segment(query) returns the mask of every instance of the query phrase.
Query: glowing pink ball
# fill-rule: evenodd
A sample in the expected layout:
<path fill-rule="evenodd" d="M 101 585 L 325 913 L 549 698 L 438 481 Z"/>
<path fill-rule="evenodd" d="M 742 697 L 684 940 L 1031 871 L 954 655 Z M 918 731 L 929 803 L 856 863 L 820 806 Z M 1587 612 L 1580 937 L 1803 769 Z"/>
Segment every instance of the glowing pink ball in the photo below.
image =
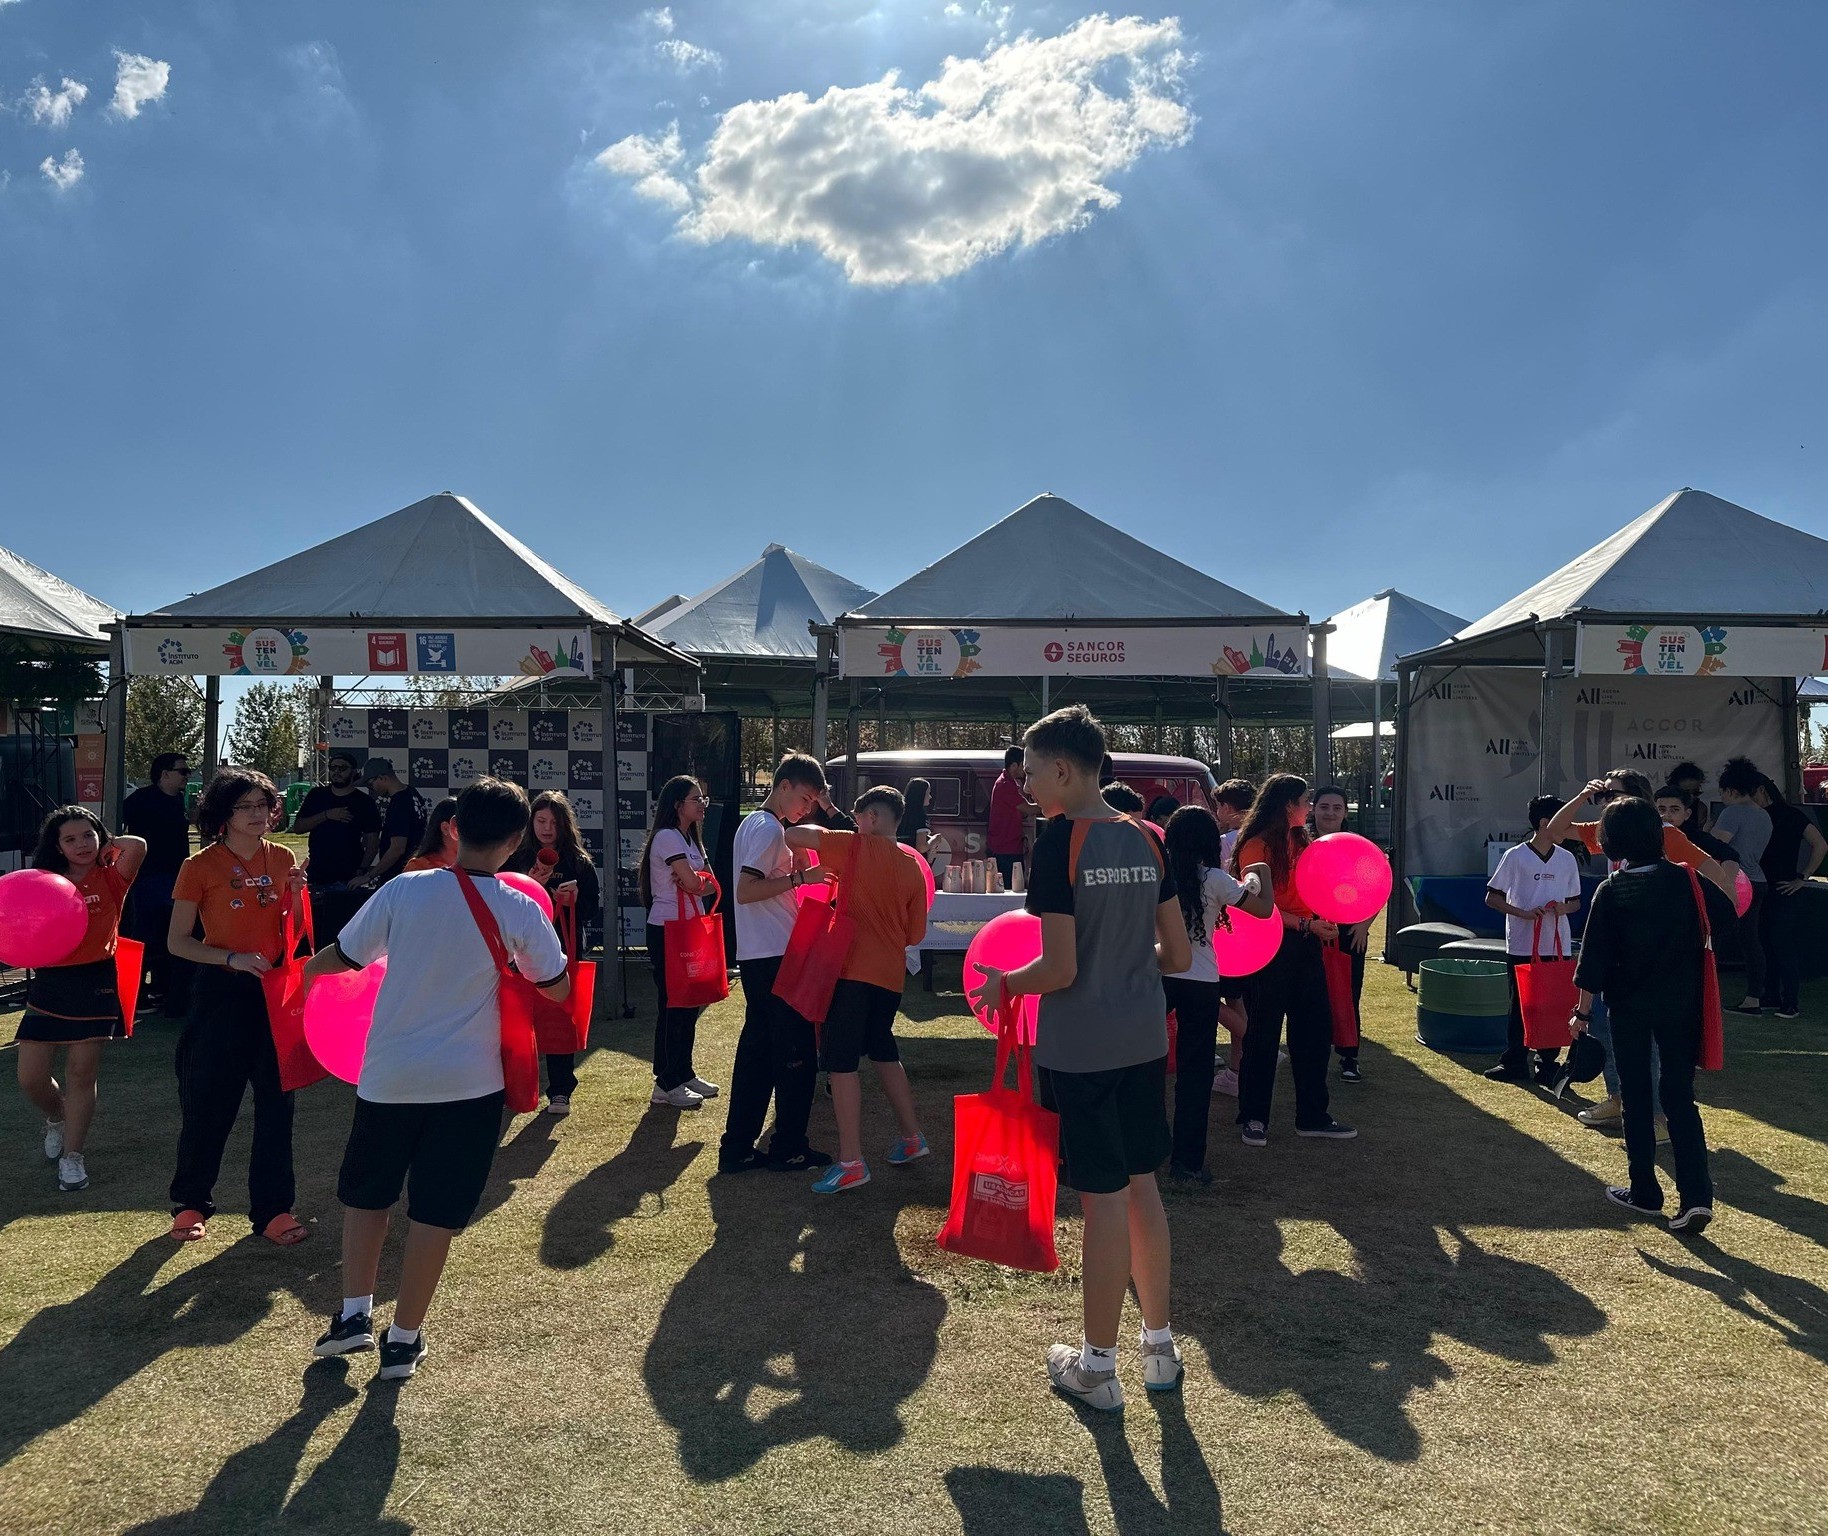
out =
<path fill-rule="evenodd" d="M 1041 955 L 1041 918 L 1020 910 L 1001 913 L 979 929 L 967 949 L 963 967 L 963 980 L 967 994 L 983 983 L 982 967 L 989 966 L 1006 972 L 1020 968 Z M 1034 1044 L 1038 1015 L 1038 997 L 1029 995 L 1022 998 L 1018 1035 L 1024 1044 Z M 996 1033 L 998 1026 L 996 1012 L 973 1005 L 973 1012 L 987 1030 Z"/>
<path fill-rule="evenodd" d="M 1735 874 L 1733 903 L 1736 914 L 1743 917 L 1749 909 L 1754 895 L 1753 884 L 1743 868 L 1737 868 Z"/>
<path fill-rule="evenodd" d="M 518 890 L 532 898 L 550 921 L 554 917 L 554 906 L 552 898 L 548 891 L 529 875 L 504 870 L 497 876 L 502 885 Z"/>
<path fill-rule="evenodd" d="M 306 1002 L 304 1030 L 307 1043 L 319 1063 L 336 1078 L 352 1084 L 359 1080 L 375 1004 L 388 967 L 385 956 L 363 969 L 320 977 L 314 981 Z"/>
<path fill-rule="evenodd" d="M 46 870 L 22 869 L 0 877 L 0 960 L 14 967 L 44 967 L 60 963 L 80 946 L 88 931 L 88 908 L 82 893 L 67 878 Z"/>
<path fill-rule="evenodd" d="M 1266 918 L 1255 917 L 1236 907 L 1225 910 L 1231 928 L 1214 927 L 1212 941 L 1221 978 L 1234 979 L 1250 975 L 1262 969 L 1274 958 L 1282 942 L 1284 927 L 1280 914 L 1274 911 Z"/>
<path fill-rule="evenodd" d="M 1318 917 L 1334 923 L 1349 924 L 1369 920 L 1383 908 L 1391 893 L 1393 878 L 1389 861 L 1375 843 L 1356 833 L 1340 832 L 1319 838 L 1303 851 L 1295 867 L 1295 884 L 1299 896 Z"/>

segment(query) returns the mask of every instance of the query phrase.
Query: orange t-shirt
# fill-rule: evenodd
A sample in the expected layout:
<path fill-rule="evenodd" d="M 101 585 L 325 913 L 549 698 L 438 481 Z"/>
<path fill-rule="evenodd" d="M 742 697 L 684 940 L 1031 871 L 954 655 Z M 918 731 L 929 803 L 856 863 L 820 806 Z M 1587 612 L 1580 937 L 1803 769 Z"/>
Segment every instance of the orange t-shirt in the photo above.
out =
<path fill-rule="evenodd" d="M 840 973 L 843 978 L 865 982 L 899 993 L 906 978 L 905 950 L 923 939 L 927 923 L 926 888 L 912 852 L 890 839 L 866 834 L 827 831 L 819 838 L 819 860 L 842 876 L 841 898 L 844 913 L 857 924 L 857 935 Z"/>
<path fill-rule="evenodd" d="M 1305 845 L 1291 835 L 1289 844 L 1290 862 L 1286 876 L 1274 883 L 1274 900 L 1276 907 L 1285 913 L 1300 918 L 1311 918 L 1315 915 L 1310 907 L 1300 896 L 1295 884 L 1295 872 Z M 1264 840 L 1255 838 L 1236 849 L 1237 867 L 1240 874 L 1254 864 L 1262 864 L 1273 869 Z"/>
<path fill-rule="evenodd" d="M 213 948 L 261 954 L 277 962 L 283 946 L 282 918 L 287 879 L 296 860 L 285 846 L 263 840 L 258 854 L 245 862 L 221 841 L 186 859 L 174 884 L 173 900 L 196 902 L 204 931 L 204 942 Z"/>
<path fill-rule="evenodd" d="M 1666 823 L 1663 827 L 1664 857 L 1671 862 L 1696 870 L 1709 860 L 1709 855 L 1692 842 L 1680 828 Z M 1600 838 L 1600 826 L 1598 822 L 1575 824 L 1575 830 L 1589 852 L 1597 855 L 1603 853 Z"/>
<path fill-rule="evenodd" d="M 59 966 L 70 966 L 88 964 L 108 959 L 114 953 L 126 894 L 130 885 L 113 867 L 98 864 L 76 888 L 86 901 L 88 912 L 88 926 L 83 941 Z"/>
<path fill-rule="evenodd" d="M 408 861 L 403 868 L 402 873 L 444 869 L 451 867 L 451 861 L 441 855 L 418 855 Z"/>

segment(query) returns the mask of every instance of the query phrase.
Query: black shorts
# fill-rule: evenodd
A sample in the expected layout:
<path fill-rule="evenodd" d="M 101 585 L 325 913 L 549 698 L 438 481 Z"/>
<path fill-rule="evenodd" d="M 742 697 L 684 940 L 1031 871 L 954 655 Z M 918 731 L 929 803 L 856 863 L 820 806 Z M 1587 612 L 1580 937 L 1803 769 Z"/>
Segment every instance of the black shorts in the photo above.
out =
<path fill-rule="evenodd" d="M 821 1029 L 820 1067 L 827 1072 L 856 1072 L 864 1055 L 877 1062 L 898 1062 L 900 1057 L 892 1029 L 901 1000 L 901 993 L 859 980 L 840 979 L 836 984 L 825 1022 Z"/>
<path fill-rule="evenodd" d="M 457 1231 L 468 1225 L 482 1196 L 501 1134 L 506 1095 L 500 1091 L 474 1099 L 428 1103 L 376 1103 L 359 1098 L 338 1181 L 338 1200 L 351 1209 L 386 1210 L 393 1206 L 408 1183 L 408 1216 L 413 1222 Z"/>
<path fill-rule="evenodd" d="M 1125 1191 L 1131 1177 L 1154 1173 L 1171 1152 L 1171 1134 L 1165 1107 L 1166 1055 L 1154 1060 L 1111 1070 L 1083 1073 L 1038 1069 L 1040 1103 L 1060 1115 L 1060 1146 L 1063 1180 L 1074 1190 L 1092 1195 Z"/>

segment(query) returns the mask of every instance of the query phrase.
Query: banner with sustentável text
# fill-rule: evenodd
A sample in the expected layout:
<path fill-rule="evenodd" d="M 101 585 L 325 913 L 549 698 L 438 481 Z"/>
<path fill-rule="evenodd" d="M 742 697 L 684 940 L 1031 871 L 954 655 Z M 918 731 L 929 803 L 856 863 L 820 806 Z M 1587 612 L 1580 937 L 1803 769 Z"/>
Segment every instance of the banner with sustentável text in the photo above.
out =
<path fill-rule="evenodd" d="M 1626 624 L 1579 624 L 1575 657 L 1577 675 L 1596 677 L 1641 676 L 1697 678 L 1718 675 L 1745 677 L 1804 677 L 1828 672 L 1828 628 L 1813 626 L 1759 626 L 1724 623 L 1692 625 L 1645 620 Z"/>
<path fill-rule="evenodd" d="M 1263 676 L 1304 677 L 1310 675 L 1308 632 L 1300 622 L 1292 620 L 1228 626 L 898 626 L 842 627 L 838 633 L 841 677 L 965 678 L 970 676 L 1027 677 L 1046 675 L 1089 675 L 1221 678 Z"/>

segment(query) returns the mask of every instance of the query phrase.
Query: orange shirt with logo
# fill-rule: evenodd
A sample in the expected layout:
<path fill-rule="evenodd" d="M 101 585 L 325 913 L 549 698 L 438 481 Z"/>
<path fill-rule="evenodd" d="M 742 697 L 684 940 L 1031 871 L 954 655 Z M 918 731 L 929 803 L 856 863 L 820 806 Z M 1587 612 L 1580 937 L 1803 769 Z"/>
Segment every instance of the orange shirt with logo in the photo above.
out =
<path fill-rule="evenodd" d="M 98 863 L 76 887 L 87 905 L 88 925 L 83 941 L 59 966 L 70 966 L 88 964 L 108 959 L 114 953 L 125 899 L 130 884 L 111 866 Z"/>
<path fill-rule="evenodd" d="M 277 962 L 283 946 L 282 918 L 288 877 L 296 860 L 285 846 L 263 840 L 257 853 L 245 862 L 221 841 L 188 858 L 181 867 L 174 886 L 173 900 L 195 902 L 204 928 L 204 944 L 234 952 L 253 952 Z"/>
<path fill-rule="evenodd" d="M 924 938 L 927 923 L 926 884 L 916 864 L 917 856 L 889 838 L 849 832 L 825 832 L 818 841 L 820 862 L 836 871 L 842 881 L 841 910 L 857 924 L 857 935 L 840 973 L 843 978 L 865 982 L 899 993 L 906 979 L 906 949 Z"/>
<path fill-rule="evenodd" d="M 452 859 L 440 855 L 416 855 L 404 865 L 402 873 L 444 869 L 452 867 Z"/>

